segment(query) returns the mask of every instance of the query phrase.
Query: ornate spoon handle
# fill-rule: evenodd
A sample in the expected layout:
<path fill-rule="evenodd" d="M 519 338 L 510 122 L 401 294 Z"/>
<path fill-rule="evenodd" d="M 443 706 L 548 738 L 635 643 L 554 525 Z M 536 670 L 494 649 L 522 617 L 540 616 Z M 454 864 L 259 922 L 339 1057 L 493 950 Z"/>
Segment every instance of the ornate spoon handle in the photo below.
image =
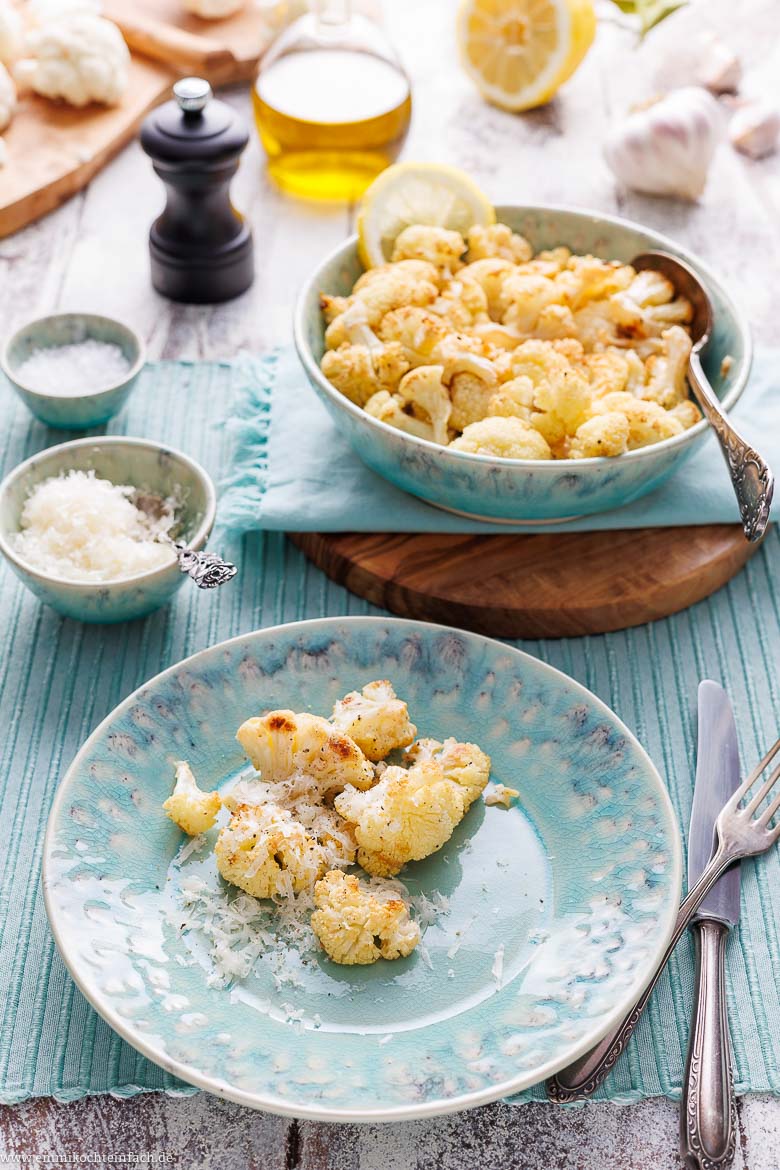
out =
<path fill-rule="evenodd" d="M 548 1080 L 546 1086 L 548 1096 L 551 1100 L 562 1103 L 585 1099 L 595 1091 L 607 1076 L 633 1034 L 659 978 L 680 938 L 689 924 L 696 910 L 705 896 L 736 857 L 721 845 L 713 856 L 696 884 L 680 905 L 672 937 L 650 982 L 640 998 L 616 1028 L 581 1058 Z"/>
<path fill-rule="evenodd" d="M 680 1113 L 680 1146 L 682 1158 L 688 1170 L 724 1170 L 733 1162 L 736 1140 L 736 1106 L 734 1097 L 724 975 L 725 946 L 729 931 L 725 923 L 712 919 L 703 919 L 694 929 L 697 951 L 697 983 Z"/>
<path fill-rule="evenodd" d="M 199 552 L 173 541 L 171 543 L 176 553 L 180 570 L 190 576 L 197 586 L 202 589 L 209 589 L 217 587 L 230 581 L 237 574 L 237 567 L 232 563 L 226 561 L 215 553 Z"/>
<path fill-rule="evenodd" d="M 716 434 L 726 461 L 739 507 L 745 535 L 750 542 L 760 541 L 767 527 L 774 483 L 773 473 L 760 454 L 743 438 L 726 417 L 716 396 L 710 386 L 701 364 L 699 353 L 695 347 L 690 354 L 689 379 L 696 399 Z"/>

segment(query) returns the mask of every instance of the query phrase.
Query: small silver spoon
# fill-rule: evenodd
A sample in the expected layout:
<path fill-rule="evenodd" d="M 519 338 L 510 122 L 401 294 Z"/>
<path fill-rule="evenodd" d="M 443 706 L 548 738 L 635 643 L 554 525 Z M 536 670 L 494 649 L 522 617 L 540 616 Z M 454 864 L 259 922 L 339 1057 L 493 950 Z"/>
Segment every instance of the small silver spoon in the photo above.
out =
<path fill-rule="evenodd" d="M 692 304 L 693 314 L 690 329 L 693 344 L 689 358 L 688 379 L 697 401 L 717 437 L 727 464 L 740 511 L 744 533 L 748 541 L 755 542 L 763 537 L 768 523 L 774 484 L 773 473 L 760 454 L 741 436 L 728 419 L 703 370 L 700 356 L 710 339 L 713 326 L 712 308 L 707 294 L 693 271 L 684 262 L 665 252 L 647 252 L 636 257 L 630 262 L 636 270 L 649 269 L 661 272 L 673 285 L 677 294 L 686 298 Z"/>
<path fill-rule="evenodd" d="M 175 540 L 169 534 L 157 533 L 156 540 L 168 545 L 175 551 L 180 570 L 190 576 L 197 586 L 202 589 L 211 589 L 224 584 L 233 579 L 238 571 L 236 565 L 225 560 L 215 553 L 194 550 Z M 133 498 L 134 505 L 141 511 L 155 519 L 159 519 L 165 511 L 163 498 L 154 494 L 138 491 Z"/>

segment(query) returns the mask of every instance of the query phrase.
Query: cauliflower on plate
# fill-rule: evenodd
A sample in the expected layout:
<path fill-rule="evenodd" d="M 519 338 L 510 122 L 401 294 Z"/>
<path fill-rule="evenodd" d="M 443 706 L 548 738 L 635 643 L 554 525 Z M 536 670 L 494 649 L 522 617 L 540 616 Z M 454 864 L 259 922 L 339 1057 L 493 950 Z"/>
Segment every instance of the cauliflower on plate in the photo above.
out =
<path fill-rule="evenodd" d="M 179 761 L 175 766 L 175 784 L 173 792 L 162 805 L 169 818 L 191 837 L 205 832 L 213 826 L 222 803 L 220 795 L 217 791 L 205 792 L 199 788 L 189 765 L 184 761 Z"/>
<path fill-rule="evenodd" d="M 47 98 L 61 98 L 73 106 L 82 107 L 93 101 L 112 106 L 120 101 L 128 85 L 130 56 L 126 43 L 116 25 L 87 11 L 75 11 L 31 31 L 27 36 L 24 55 L 15 68 L 16 79 Z"/>
<path fill-rule="evenodd" d="M 218 871 L 224 879 L 256 898 L 286 897 L 311 887 L 327 868 L 327 860 L 321 846 L 288 811 L 269 804 L 238 805 L 227 825 L 220 830 L 215 847 L 215 854 Z"/>
<path fill-rule="evenodd" d="M 16 104 L 16 87 L 12 78 L 5 66 L 0 61 L 0 131 L 4 130 L 11 122 Z"/>
<path fill-rule="evenodd" d="M 617 411 L 611 411 L 593 417 L 583 423 L 577 430 L 569 445 L 568 454 L 570 458 L 585 458 L 605 456 L 613 457 L 625 453 L 629 448 L 629 437 L 630 431 L 628 418 L 625 414 Z"/>
<path fill-rule="evenodd" d="M 11 65 L 20 53 L 23 42 L 23 23 L 20 13 L 9 0 L 0 0 L 0 64 Z"/>
<path fill-rule="evenodd" d="M 689 335 L 682 327 L 675 325 L 663 332 L 661 336 L 664 346 L 664 352 L 649 356 L 645 364 L 647 382 L 641 393 L 641 397 L 655 401 L 667 410 L 688 399 L 687 374 L 692 343 Z"/>
<path fill-rule="evenodd" d="M 460 437 L 452 441 L 449 445 L 451 449 L 503 458 L 542 460 L 552 458 L 552 452 L 548 443 L 540 432 L 516 417 L 487 417 L 466 427 Z"/>
<path fill-rule="evenodd" d="M 398 698 L 390 681 L 378 679 L 363 686 L 362 691 L 351 691 L 335 704 L 331 718 L 336 729 L 352 738 L 370 761 L 379 762 L 394 749 L 406 747 L 413 742 L 417 728 L 410 722 L 407 704 Z"/>
<path fill-rule="evenodd" d="M 315 886 L 315 910 L 311 919 L 311 926 L 330 958 L 338 963 L 346 965 L 364 965 L 376 962 L 379 958 L 392 959 L 409 955 L 420 941 L 420 927 L 410 918 L 407 906 L 398 898 L 380 896 L 360 882 L 357 877 L 335 870 L 326 874 Z"/>
<path fill-rule="evenodd" d="M 681 433 L 685 428 L 680 420 L 653 401 L 638 399 L 627 393 L 612 393 L 604 396 L 594 404 L 594 409 L 600 414 L 616 412 L 624 414 L 628 422 L 629 428 L 628 449 L 632 450 L 652 444 Z"/>
<path fill-rule="evenodd" d="M 182 0 L 183 7 L 189 12 L 203 19 L 210 20 L 216 20 L 228 17 L 240 11 L 244 6 L 246 0 Z"/>
<path fill-rule="evenodd" d="M 324 718 L 307 713 L 295 713 L 289 710 L 275 710 L 262 717 L 251 717 L 240 726 L 236 737 L 255 768 L 266 782 L 284 780 L 295 772 L 302 772 L 316 780 L 324 796 L 341 791 L 347 784 L 359 789 L 369 788 L 374 781 L 374 772 L 371 764 L 354 741 L 336 729 Z"/>
<path fill-rule="evenodd" d="M 441 767 L 445 778 L 459 785 L 463 794 L 466 811 L 483 791 L 490 777 L 491 758 L 476 745 L 469 742 L 459 742 L 453 736 L 442 742 L 429 738 L 423 738 L 412 745 L 405 753 L 405 757 L 414 764 L 424 761 L 433 761 Z"/>
<path fill-rule="evenodd" d="M 498 223 L 487 226 L 474 225 L 467 234 L 469 263 L 483 259 L 500 258 L 516 264 L 526 262 L 532 258 L 533 251 L 528 241 L 520 235 L 514 232 L 505 224 Z"/>
<path fill-rule="evenodd" d="M 465 812 L 464 792 L 459 785 L 446 778 L 440 762 L 430 760 L 421 762 L 408 769 L 392 766 L 386 768 L 379 782 L 366 793 L 350 787 L 335 798 L 335 807 L 342 816 L 353 824 L 358 847 L 358 863 L 369 873 L 381 876 L 393 876 L 408 862 L 423 859 L 439 849 L 449 838 Z"/>
<path fill-rule="evenodd" d="M 407 227 L 396 238 L 392 255 L 392 262 L 408 260 L 423 260 L 447 272 L 452 272 L 460 267 L 460 259 L 466 248 L 465 242 L 459 232 L 439 227 L 419 224 Z"/>

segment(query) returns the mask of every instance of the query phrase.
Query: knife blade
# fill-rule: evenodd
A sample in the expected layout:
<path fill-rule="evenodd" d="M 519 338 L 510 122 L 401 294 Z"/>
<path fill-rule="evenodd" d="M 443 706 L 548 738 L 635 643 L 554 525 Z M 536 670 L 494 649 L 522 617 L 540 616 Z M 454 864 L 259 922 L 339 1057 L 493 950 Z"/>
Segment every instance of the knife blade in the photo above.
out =
<path fill-rule="evenodd" d="M 698 742 L 696 776 L 690 824 L 688 850 L 688 889 L 695 884 L 711 857 L 714 843 L 714 825 L 720 811 L 740 782 L 740 768 L 736 727 L 732 707 L 727 694 L 718 684 L 710 680 L 703 680 L 698 687 Z M 701 904 L 695 920 L 715 918 L 733 928 L 740 917 L 740 866 L 736 865 L 724 874 Z"/>
<path fill-rule="evenodd" d="M 696 985 L 680 1112 L 680 1151 L 687 1170 L 726 1170 L 733 1163 L 736 1135 L 736 1115 L 725 987 L 725 950 L 729 932 L 738 920 L 740 907 L 740 880 L 739 865 L 726 872 L 703 901 L 691 925 L 696 947 Z M 728 696 L 718 684 L 706 679 L 698 689 L 698 743 L 696 777 L 688 844 L 688 885 L 690 890 L 709 861 L 713 849 L 715 822 L 720 811 L 741 781 L 735 720 Z"/>

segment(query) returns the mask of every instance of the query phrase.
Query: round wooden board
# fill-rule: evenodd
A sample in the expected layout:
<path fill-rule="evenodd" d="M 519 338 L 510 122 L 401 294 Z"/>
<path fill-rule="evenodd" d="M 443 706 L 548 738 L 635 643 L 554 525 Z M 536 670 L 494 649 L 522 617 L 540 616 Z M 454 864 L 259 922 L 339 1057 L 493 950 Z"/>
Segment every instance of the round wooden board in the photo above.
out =
<path fill-rule="evenodd" d="M 739 525 L 717 525 L 582 533 L 480 536 L 417 534 L 289 534 L 291 540 L 330 577 L 370 602 L 403 616 L 449 624 L 495 636 L 528 638 L 573 636 L 617 630 L 668 616 L 710 595 L 734 576 L 759 546 L 747 542 Z"/>

